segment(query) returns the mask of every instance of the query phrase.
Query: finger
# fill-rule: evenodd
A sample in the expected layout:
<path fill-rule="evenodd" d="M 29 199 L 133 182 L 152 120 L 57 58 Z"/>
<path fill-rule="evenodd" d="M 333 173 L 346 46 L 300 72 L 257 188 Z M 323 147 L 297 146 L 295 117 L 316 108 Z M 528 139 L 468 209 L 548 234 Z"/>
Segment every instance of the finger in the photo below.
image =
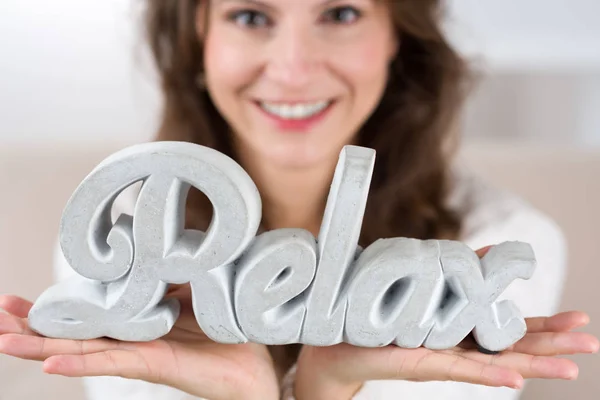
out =
<path fill-rule="evenodd" d="M 572 360 L 544 356 L 540 356 L 511 352 L 505 352 L 494 355 L 487 355 L 482 353 L 471 351 L 463 352 L 463 356 L 472 360 L 487 364 L 509 369 L 519 374 L 526 379 L 559 379 L 572 380 L 577 378 L 578 374 L 578 367 Z"/>
<path fill-rule="evenodd" d="M 405 350 L 399 349 L 392 353 L 389 364 L 392 368 L 388 372 L 393 372 L 389 379 L 411 379 L 433 381 L 433 380 L 452 381 L 499 387 L 505 386 L 513 388 L 522 388 L 523 380 L 519 373 L 503 367 L 465 358 L 457 354 L 433 351 L 423 352 L 417 357 L 411 357 L 410 352 L 413 350 Z"/>
<path fill-rule="evenodd" d="M 589 316 L 585 313 L 577 311 L 566 312 L 560 313 L 550 317 L 542 317 L 526 318 L 527 330 L 529 332 L 535 333 L 540 332 L 564 332 L 585 326 L 590 322 Z"/>
<path fill-rule="evenodd" d="M 25 318 L 28 316 L 29 312 L 33 305 L 31 302 L 20 297 L 11 295 L 4 295 L 0 297 L 0 308 L 13 315 L 20 318 Z"/>
<path fill-rule="evenodd" d="M 168 287 L 165 297 L 176 297 L 177 294 L 184 294 L 191 291 L 189 282 L 188 284 L 169 284 Z"/>
<path fill-rule="evenodd" d="M 37 336 L 37 334 L 30 329 L 27 323 L 27 320 L 8 314 L 0 314 L 0 335 L 9 334 L 20 334 L 24 335 Z"/>
<path fill-rule="evenodd" d="M 485 256 L 493 246 L 490 245 L 479 249 L 475 252 L 479 258 L 481 258 Z"/>
<path fill-rule="evenodd" d="M 199 335 L 204 338 L 205 336 L 204 332 L 200 328 L 196 319 L 193 314 L 181 314 L 177 321 L 175 327 L 180 330 L 185 332 L 192 333 L 197 340 L 199 338 L 198 334 Z"/>
<path fill-rule="evenodd" d="M 79 340 L 52 339 L 36 336 L 13 334 L 0 335 L 0 353 L 23 359 L 41 361 L 56 355 L 79 355 L 115 349 L 125 348 L 125 344 L 121 342 L 105 339 L 100 339 L 83 341 Z"/>
<path fill-rule="evenodd" d="M 205 337 L 205 335 L 198 323 L 193 309 L 193 305 L 190 299 L 184 298 L 178 296 L 177 298 L 180 304 L 180 311 L 179 316 L 176 322 L 175 326 L 178 330 L 197 335 L 199 334 Z"/>
<path fill-rule="evenodd" d="M 544 356 L 551 356 L 584 353 L 593 353 L 597 352 L 600 344 L 597 338 L 590 334 L 579 332 L 545 332 L 543 333 L 532 333 L 528 334 L 515 344 L 510 350 L 512 352 Z"/>
<path fill-rule="evenodd" d="M 151 382 L 160 382 L 160 375 L 159 371 L 151 369 L 150 364 L 139 352 L 124 350 L 110 350 L 107 351 L 84 355 L 65 355 L 53 356 L 45 361 L 43 367 L 44 372 L 51 374 L 55 374 L 72 377 L 113 376 L 118 376 L 129 379 L 136 379 L 145 380 Z"/>

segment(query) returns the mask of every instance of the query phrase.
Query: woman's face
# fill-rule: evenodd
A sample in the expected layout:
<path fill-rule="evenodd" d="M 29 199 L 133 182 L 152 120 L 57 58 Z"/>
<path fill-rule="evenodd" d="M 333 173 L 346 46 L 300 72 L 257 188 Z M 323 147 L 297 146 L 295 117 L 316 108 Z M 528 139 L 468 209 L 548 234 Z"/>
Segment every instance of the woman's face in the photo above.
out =
<path fill-rule="evenodd" d="M 336 159 L 342 146 L 352 142 L 354 136 L 378 104 L 386 85 L 389 64 L 395 53 L 397 45 L 387 7 L 383 1 L 373 0 L 208 0 L 210 5 L 207 9 L 201 6 L 197 15 L 198 29 L 204 43 L 205 83 L 215 105 L 232 128 L 237 144 L 253 155 L 282 167 L 307 167 Z"/>

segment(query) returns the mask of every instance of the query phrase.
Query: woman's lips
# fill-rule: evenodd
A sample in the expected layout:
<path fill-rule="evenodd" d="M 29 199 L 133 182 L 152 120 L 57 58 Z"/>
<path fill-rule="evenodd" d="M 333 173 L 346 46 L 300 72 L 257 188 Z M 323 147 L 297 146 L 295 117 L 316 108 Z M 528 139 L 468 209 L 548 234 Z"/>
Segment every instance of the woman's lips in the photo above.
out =
<path fill-rule="evenodd" d="M 256 105 L 264 115 L 276 125 L 277 129 L 282 131 L 305 132 L 325 117 L 331 110 L 334 104 L 333 100 L 328 101 L 306 102 L 255 102 Z"/>

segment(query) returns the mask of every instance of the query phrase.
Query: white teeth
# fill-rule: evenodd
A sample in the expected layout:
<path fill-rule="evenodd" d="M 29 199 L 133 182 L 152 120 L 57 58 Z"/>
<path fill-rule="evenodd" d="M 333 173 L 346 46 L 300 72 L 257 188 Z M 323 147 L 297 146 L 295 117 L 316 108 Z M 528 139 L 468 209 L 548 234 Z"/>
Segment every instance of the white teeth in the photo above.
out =
<path fill-rule="evenodd" d="M 266 111 L 281 118 L 290 119 L 304 119 L 312 116 L 324 110 L 330 103 L 328 100 L 315 103 L 295 104 L 277 104 L 262 102 L 259 105 Z"/>

